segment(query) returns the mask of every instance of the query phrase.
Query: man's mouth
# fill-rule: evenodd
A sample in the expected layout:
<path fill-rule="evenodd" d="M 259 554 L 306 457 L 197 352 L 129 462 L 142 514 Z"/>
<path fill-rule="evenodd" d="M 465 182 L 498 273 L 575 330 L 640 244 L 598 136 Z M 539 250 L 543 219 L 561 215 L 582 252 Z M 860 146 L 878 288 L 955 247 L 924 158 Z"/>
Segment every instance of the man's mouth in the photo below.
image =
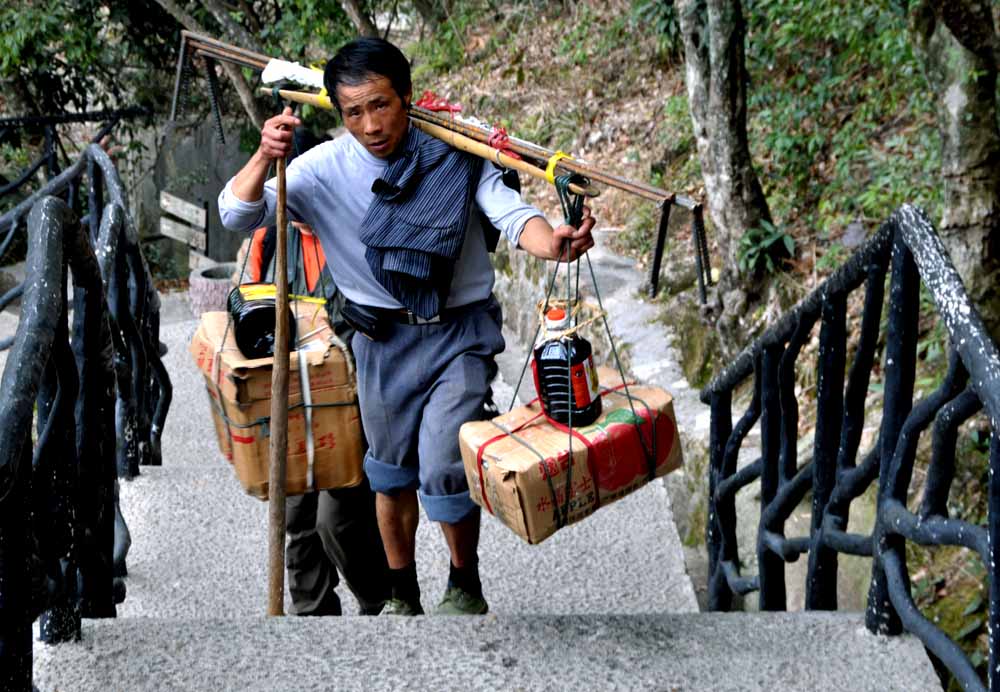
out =
<path fill-rule="evenodd" d="M 385 150 L 388 148 L 389 142 L 388 140 L 380 140 L 375 142 L 371 142 L 369 145 L 369 149 L 380 152 Z"/>

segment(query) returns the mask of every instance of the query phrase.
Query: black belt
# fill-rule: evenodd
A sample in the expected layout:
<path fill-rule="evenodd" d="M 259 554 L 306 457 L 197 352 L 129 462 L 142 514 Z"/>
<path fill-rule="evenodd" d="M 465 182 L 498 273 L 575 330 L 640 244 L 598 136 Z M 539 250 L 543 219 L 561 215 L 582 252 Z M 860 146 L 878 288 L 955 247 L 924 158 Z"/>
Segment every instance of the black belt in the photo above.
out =
<path fill-rule="evenodd" d="M 424 318 L 417 315 L 407 308 L 401 308 L 397 309 L 368 307 L 382 318 L 401 324 L 416 325 L 433 324 L 452 321 L 486 306 L 490 299 L 486 299 L 463 305 L 445 309 L 438 314 L 430 318 Z"/>
<path fill-rule="evenodd" d="M 361 334 L 374 341 L 382 341 L 386 336 L 385 324 L 391 322 L 410 325 L 436 324 L 451 321 L 487 307 L 494 298 L 490 298 L 447 309 L 430 318 L 422 318 L 405 308 L 394 309 L 365 306 L 346 300 L 340 315 L 348 324 Z"/>

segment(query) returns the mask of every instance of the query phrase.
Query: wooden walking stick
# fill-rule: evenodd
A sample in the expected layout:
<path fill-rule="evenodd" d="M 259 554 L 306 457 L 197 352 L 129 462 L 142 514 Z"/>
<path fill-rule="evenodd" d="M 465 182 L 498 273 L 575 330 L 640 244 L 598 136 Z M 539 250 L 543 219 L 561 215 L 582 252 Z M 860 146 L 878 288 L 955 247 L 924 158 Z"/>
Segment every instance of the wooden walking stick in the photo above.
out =
<path fill-rule="evenodd" d="M 269 579 L 268 616 L 284 616 L 285 527 L 286 517 L 286 484 L 289 360 L 288 326 L 289 302 L 287 278 L 287 235 L 285 158 L 278 158 L 276 162 L 277 187 L 275 267 L 276 300 L 275 311 L 276 321 L 271 396 L 269 464 L 269 487 L 268 574 Z"/>

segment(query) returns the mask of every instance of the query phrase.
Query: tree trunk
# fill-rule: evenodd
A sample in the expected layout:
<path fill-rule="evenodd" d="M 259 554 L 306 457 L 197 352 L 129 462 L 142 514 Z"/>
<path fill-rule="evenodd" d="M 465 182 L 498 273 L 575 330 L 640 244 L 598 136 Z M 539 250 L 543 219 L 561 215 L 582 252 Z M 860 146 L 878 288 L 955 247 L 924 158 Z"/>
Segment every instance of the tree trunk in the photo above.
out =
<path fill-rule="evenodd" d="M 748 80 L 745 63 L 744 41 L 746 29 L 740 0 L 677 0 L 676 7 L 684 42 L 686 69 L 685 73 L 690 110 L 710 213 L 722 259 L 719 293 L 715 301 L 721 302 L 718 327 L 727 350 L 733 350 L 746 337 L 744 320 L 749 300 L 755 300 L 759 287 L 752 276 L 741 277 L 738 268 L 739 241 L 745 232 L 771 219 L 767 202 L 752 164 L 747 135 L 746 91 Z"/>
<path fill-rule="evenodd" d="M 227 9 L 220 0 L 204 0 L 205 5 L 212 15 L 237 44 L 246 49 L 261 53 L 265 52 L 260 44 L 251 33 L 232 17 Z"/>
<path fill-rule="evenodd" d="M 989 4 L 954 0 L 943 4 L 924 1 L 915 8 L 912 17 L 912 33 L 922 51 L 928 80 L 939 98 L 939 109 L 944 207 L 939 231 L 972 300 L 977 306 L 995 338 L 1000 338 L 1000 132 L 997 125 L 995 31 Z"/>
<path fill-rule="evenodd" d="M 357 29 L 359 34 L 364 37 L 377 37 L 378 33 L 377 29 L 372 19 L 365 11 L 359 0 L 341 0 L 341 5 L 347 15 Z"/>
<path fill-rule="evenodd" d="M 436 0 L 412 0 L 412 4 L 415 9 L 429 29 L 433 32 L 442 21 L 444 17 L 441 7 Z"/>

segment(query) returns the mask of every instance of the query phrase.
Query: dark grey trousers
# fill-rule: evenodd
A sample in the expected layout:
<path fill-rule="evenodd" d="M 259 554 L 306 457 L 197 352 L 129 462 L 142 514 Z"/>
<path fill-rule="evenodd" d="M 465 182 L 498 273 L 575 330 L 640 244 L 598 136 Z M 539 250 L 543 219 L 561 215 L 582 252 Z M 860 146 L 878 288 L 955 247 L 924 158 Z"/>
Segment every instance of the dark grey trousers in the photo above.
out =
<path fill-rule="evenodd" d="M 286 532 L 287 536 L 286 563 L 289 590 L 293 603 L 290 613 L 296 615 L 341 615 L 341 602 L 334 588 L 339 584 L 338 569 L 360 604 L 360 614 L 377 614 L 389 596 L 388 567 L 375 515 L 374 495 L 365 479 L 360 486 L 353 488 L 320 491 L 286 498 Z"/>

